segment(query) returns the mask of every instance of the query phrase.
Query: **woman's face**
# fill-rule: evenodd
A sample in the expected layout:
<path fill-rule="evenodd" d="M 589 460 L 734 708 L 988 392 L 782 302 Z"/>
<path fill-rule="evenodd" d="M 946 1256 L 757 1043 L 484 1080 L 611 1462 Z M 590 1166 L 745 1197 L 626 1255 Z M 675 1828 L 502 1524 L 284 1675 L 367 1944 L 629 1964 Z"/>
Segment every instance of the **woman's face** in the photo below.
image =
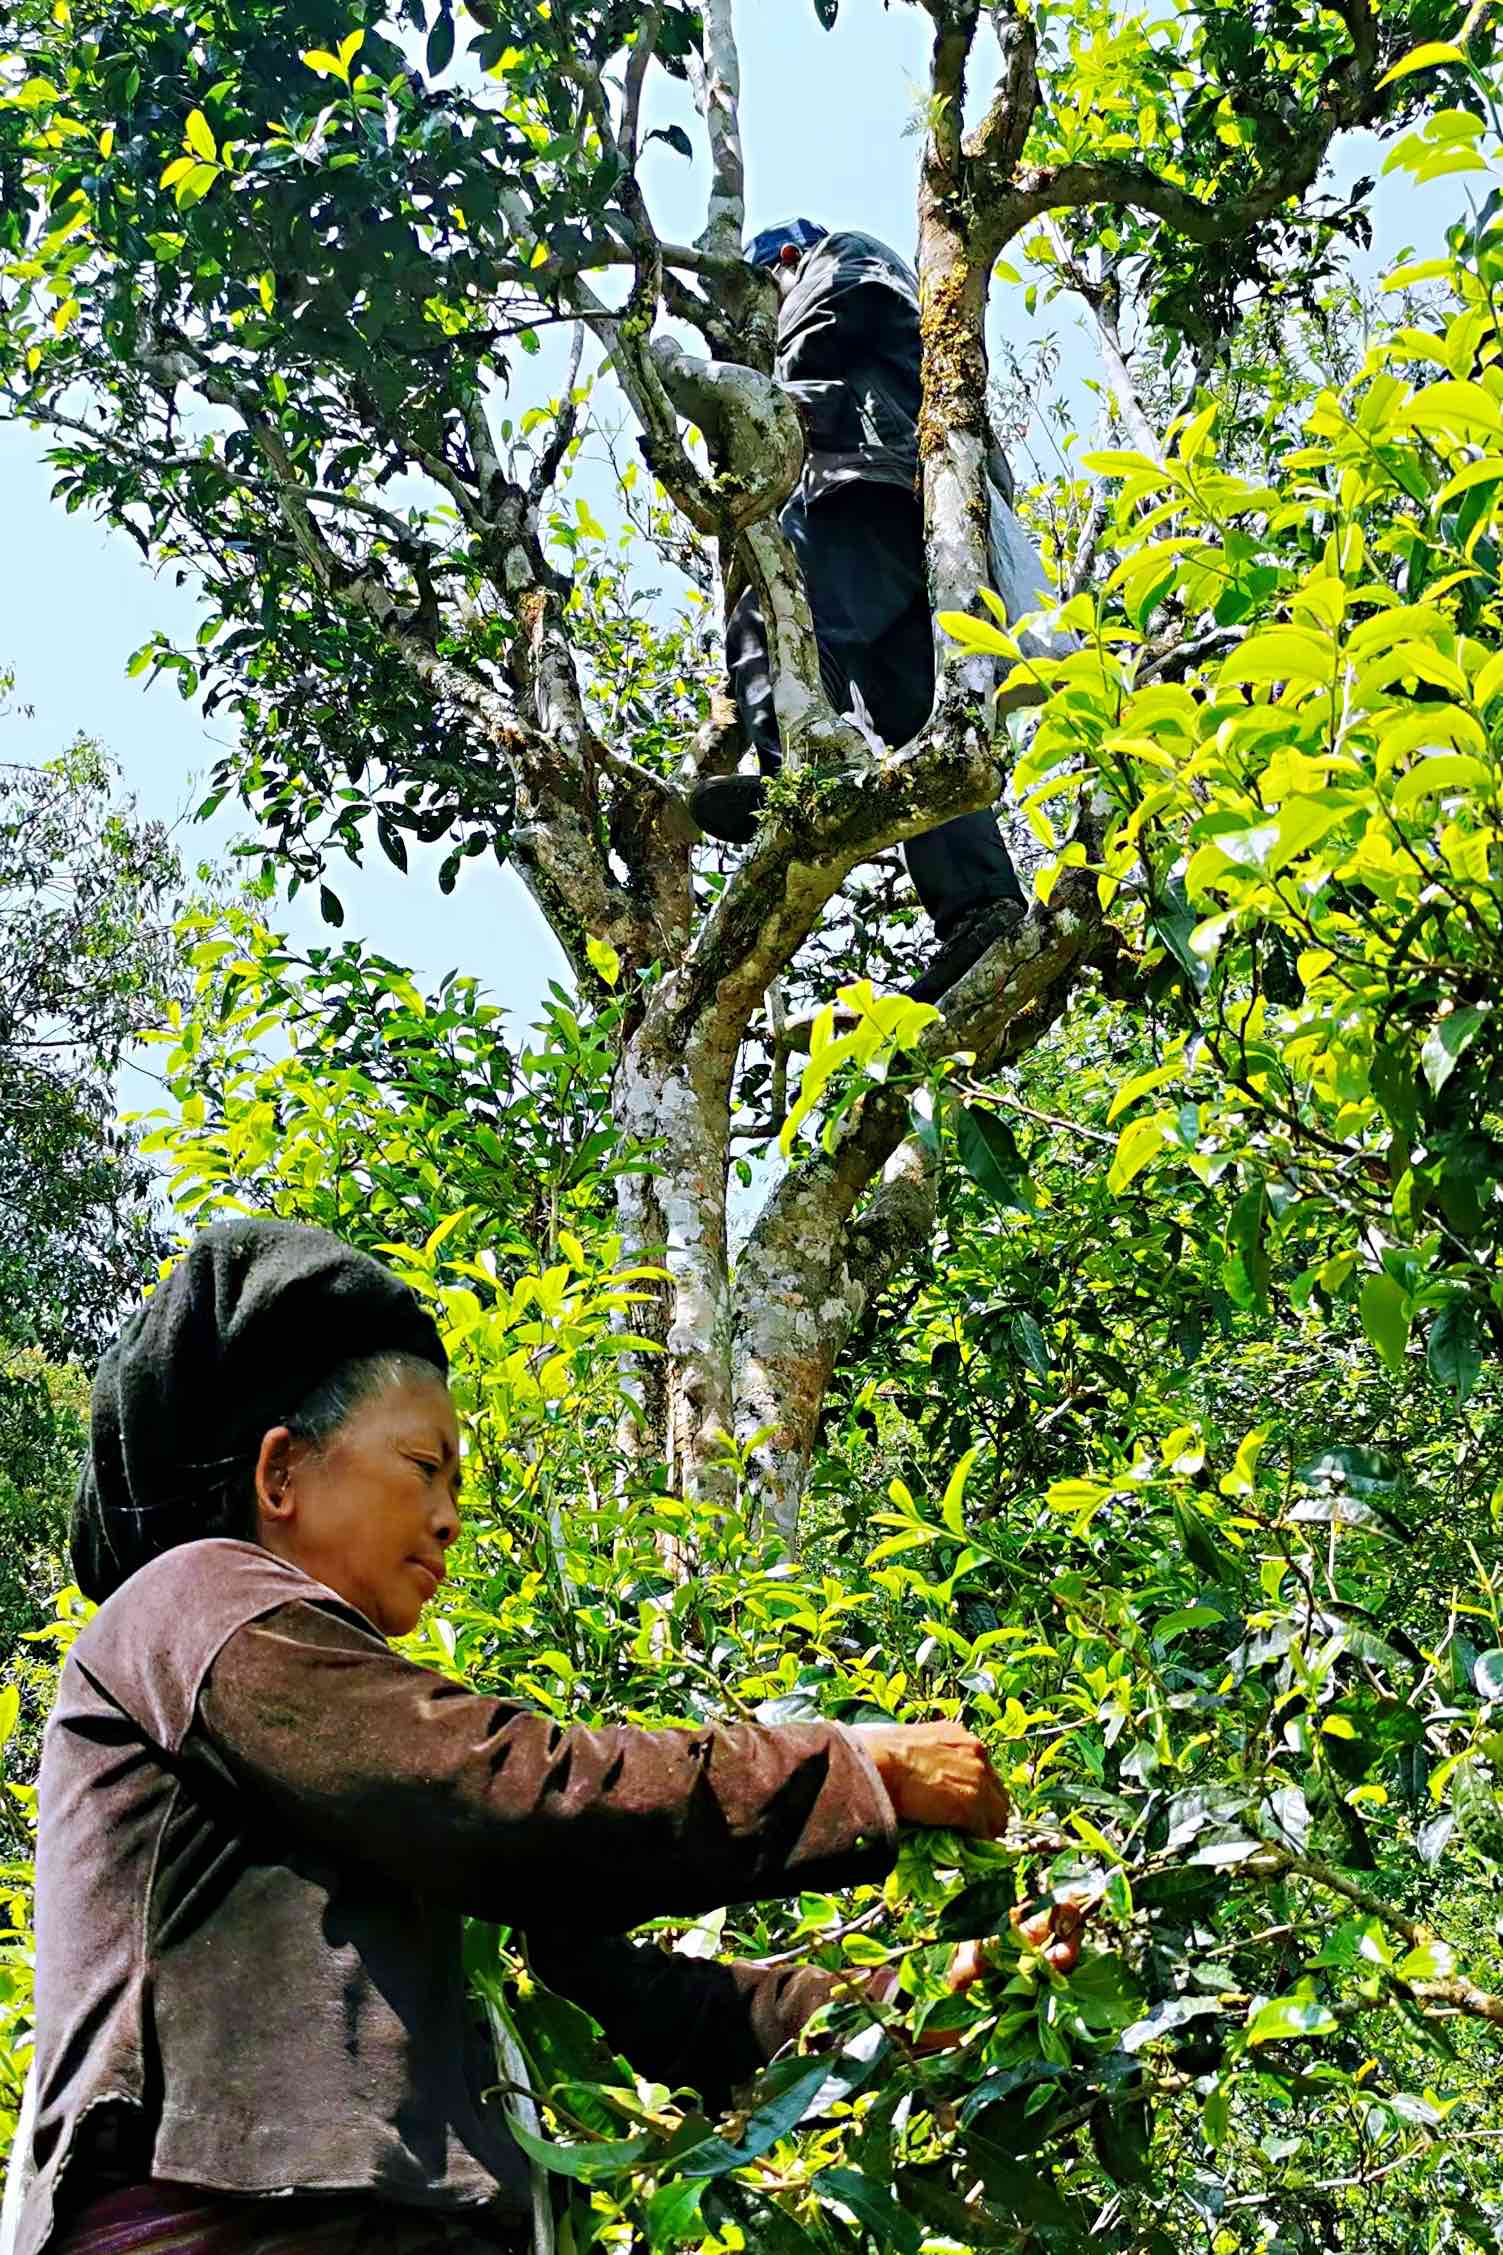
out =
<path fill-rule="evenodd" d="M 397 1380 L 358 1407 L 332 1437 L 316 1448 L 279 1426 L 264 1437 L 257 1466 L 258 1536 L 263 1545 L 344 1596 L 389 1638 L 409 1634 L 444 1575 L 445 1554 L 459 1532 L 460 1434 L 447 1387 L 437 1372 Z"/>

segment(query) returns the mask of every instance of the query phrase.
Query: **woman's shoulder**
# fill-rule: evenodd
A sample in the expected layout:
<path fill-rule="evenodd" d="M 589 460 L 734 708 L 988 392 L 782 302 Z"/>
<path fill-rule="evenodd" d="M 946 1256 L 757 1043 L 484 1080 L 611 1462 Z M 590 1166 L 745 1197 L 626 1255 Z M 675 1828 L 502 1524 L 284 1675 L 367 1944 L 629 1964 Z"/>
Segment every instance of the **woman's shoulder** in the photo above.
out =
<path fill-rule="evenodd" d="M 237 1610 L 245 1605 L 280 1604 L 302 1599 L 333 1599 L 334 1594 L 297 1567 L 255 1543 L 226 1537 L 211 1537 L 175 1545 L 139 1568 L 102 1605 L 84 1635 L 109 1634 L 114 1623 L 128 1618 L 138 1628 L 143 1616 L 172 1619 Z"/>
<path fill-rule="evenodd" d="M 137 1570 L 100 1608 L 75 1643 L 64 1675 L 84 1676 L 169 1744 L 186 1730 L 203 1681 L 222 1648 L 238 1630 L 282 1608 L 300 1603 L 326 1607 L 359 1619 L 328 1587 L 254 1543 L 215 1537 L 175 1546 Z"/>

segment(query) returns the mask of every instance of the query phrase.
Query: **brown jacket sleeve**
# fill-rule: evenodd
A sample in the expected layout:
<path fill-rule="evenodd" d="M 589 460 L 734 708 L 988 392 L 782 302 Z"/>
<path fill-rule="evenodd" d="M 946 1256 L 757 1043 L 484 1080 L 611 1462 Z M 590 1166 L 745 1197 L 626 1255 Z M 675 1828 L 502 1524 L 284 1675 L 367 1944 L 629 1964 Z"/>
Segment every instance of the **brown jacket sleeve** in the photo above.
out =
<path fill-rule="evenodd" d="M 897 1821 L 872 1764 L 851 1735 L 832 1723 L 655 1729 L 565 1727 L 507 1701 L 473 1693 L 399 1657 L 378 1638 L 312 1602 L 297 1601 L 238 1628 L 218 1652 L 200 1693 L 197 1720 L 234 1778 L 269 1803 L 289 1826 L 472 1914 L 519 1926 L 567 1926 L 576 1934 L 618 1934 L 644 1919 L 881 1878 L 892 1864 Z"/>
<path fill-rule="evenodd" d="M 538 1930 L 527 1935 L 532 1968 L 548 1986 L 586 2009 L 636 2070 L 671 2087 L 689 2085 L 700 2092 L 711 2112 L 728 2106 L 733 2090 L 772 2058 L 834 1994 L 885 1998 L 896 1989 L 896 1973 L 890 1968 L 840 1974 L 805 1965 L 700 1961 L 666 1953 L 653 1945 L 614 1938 L 578 1939 L 565 1933 Z"/>

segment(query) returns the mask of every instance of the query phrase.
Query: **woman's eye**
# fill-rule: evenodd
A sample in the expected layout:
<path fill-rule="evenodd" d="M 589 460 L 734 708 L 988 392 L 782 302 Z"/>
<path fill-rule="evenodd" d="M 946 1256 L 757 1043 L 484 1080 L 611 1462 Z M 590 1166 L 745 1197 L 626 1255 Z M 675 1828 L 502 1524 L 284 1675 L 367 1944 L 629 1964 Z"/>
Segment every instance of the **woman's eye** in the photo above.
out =
<path fill-rule="evenodd" d="M 426 1478 L 431 1480 L 440 1468 L 438 1461 L 414 1457 L 410 1457 L 409 1461 L 419 1468 Z"/>

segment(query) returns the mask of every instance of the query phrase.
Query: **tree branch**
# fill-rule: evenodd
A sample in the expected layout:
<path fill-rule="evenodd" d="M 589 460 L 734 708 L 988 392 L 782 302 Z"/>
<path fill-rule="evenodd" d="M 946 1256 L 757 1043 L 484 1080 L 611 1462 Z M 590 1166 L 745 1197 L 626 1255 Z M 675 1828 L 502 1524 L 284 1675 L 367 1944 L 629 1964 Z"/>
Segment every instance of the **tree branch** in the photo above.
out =
<path fill-rule="evenodd" d="M 851 869 L 887 847 L 950 817 L 992 804 L 1000 785 L 991 746 L 970 743 L 958 754 L 932 738 L 903 759 L 873 765 L 864 737 L 838 725 L 829 746 L 847 772 L 821 782 L 790 775 L 777 788 L 774 813 L 747 851 L 662 997 L 681 1042 L 693 1038 L 719 1059 L 727 1075 L 747 1025 L 769 983 L 790 961 Z"/>
<path fill-rule="evenodd" d="M 663 0 L 653 0 L 636 29 L 634 44 L 626 73 L 619 146 L 622 161 L 629 167 L 634 167 L 638 157 L 640 110 L 646 75 L 654 54 L 663 19 Z"/>
<path fill-rule="evenodd" d="M 765 1435 L 752 1452 L 758 1486 L 790 1548 L 821 1403 L 840 1354 L 874 1293 L 923 1248 L 933 1223 L 935 1187 L 931 1155 L 909 1131 L 911 1081 L 891 1080 L 868 1089 L 840 1122 L 831 1149 L 814 1152 L 782 1178 L 765 1205 L 738 1262 L 733 1361 L 736 1377 L 736 1431 L 744 1446 L 757 1432 Z M 965 1047 L 974 1050 L 982 1073 L 1009 1054 L 1012 1043 L 1028 1047 L 1062 1007 L 1098 933 L 1101 913 L 1094 875 L 1073 867 L 1062 875 L 1047 907 L 1036 903 L 1021 930 L 997 942 L 946 998 L 943 1016 L 926 1028 L 913 1048 L 914 1063 L 921 1070 Z M 880 1170 L 883 1183 L 863 1212 L 851 1220 L 860 1197 Z"/>
<path fill-rule="evenodd" d="M 684 353 L 672 339 L 656 339 L 651 352 L 662 382 L 679 410 L 699 425 L 711 450 L 715 474 L 700 528 L 716 537 L 726 604 L 730 607 L 744 576 L 754 587 L 767 631 L 774 702 L 786 766 L 791 773 L 811 760 L 849 761 L 867 756 L 863 740 L 832 713 L 822 685 L 818 650 L 804 577 L 775 513 L 798 480 L 804 453 L 802 423 L 790 396 L 769 377 L 742 363 L 704 362 Z"/>
<path fill-rule="evenodd" d="M 918 270 L 922 359 L 922 402 L 917 432 L 932 609 L 968 611 L 990 579 L 985 314 L 992 259 L 978 248 L 972 170 L 962 145 L 966 73 L 979 15 L 978 0 L 923 0 L 936 26 L 930 62 L 929 124 L 919 189 Z M 938 725 L 957 738 L 971 729 L 983 701 L 991 695 L 995 669 L 990 658 L 941 639 L 936 646 Z"/>
<path fill-rule="evenodd" d="M 1136 208 L 1159 218 L 1190 241 L 1209 246 L 1237 239 L 1311 187 L 1336 133 L 1370 123 L 1382 109 L 1376 78 L 1379 58 L 1378 18 L 1369 0 L 1329 0 L 1347 30 L 1352 51 L 1335 66 L 1303 131 L 1294 136 L 1282 163 L 1261 186 L 1243 197 L 1206 201 L 1142 165 L 1123 161 L 1076 161 L 1014 174 L 990 165 L 988 179 L 975 175 L 977 196 L 991 203 L 990 215 L 978 214 L 993 261 L 1023 225 L 1048 212 L 1087 205 Z"/>
<path fill-rule="evenodd" d="M 561 594 L 543 559 L 524 493 L 504 476 L 479 399 L 464 416 L 481 495 L 467 497 L 478 525 L 498 544 L 502 567 L 498 589 L 512 601 L 523 628 L 513 656 L 538 726 L 528 726 L 515 702 L 476 673 L 436 651 L 437 622 L 426 619 L 424 606 L 398 601 L 377 567 L 348 563 L 331 548 L 312 519 L 304 487 L 279 435 L 259 407 L 221 368 L 200 358 L 186 338 L 171 336 L 141 362 L 149 376 L 170 389 L 185 382 L 239 415 L 267 465 L 283 519 L 315 583 L 327 598 L 368 618 L 426 687 L 475 721 L 494 750 L 509 760 L 516 781 L 517 818 L 513 831 L 513 858 L 583 982 L 593 977 L 585 943 L 591 936 L 607 940 L 632 962 L 651 961 L 662 936 L 609 869 L 593 774 L 592 742 L 561 617 Z"/>
<path fill-rule="evenodd" d="M 579 411 L 574 395 L 578 384 L 585 334 L 584 323 L 575 323 L 561 397 L 560 411 L 553 434 L 534 467 L 527 489 L 528 508 L 537 510 L 554 481 L 578 429 Z"/>
<path fill-rule="evenodd" d="M 739 126 L 740 75 L 738 50 L 734 32 L 732 0 L 703 0 L 703 55 L 691 60 L 691 73 L 697 104 L 705 121 L 709 139 L 712 177 L 706 224 L 695 249 L 719 262 L 741 264 L 745 221 L 744 168 Z"/>
<path fill-rule="evenodd" d="M 964 144 L 969 186 L 973 194 L 988 176 L 1000 180 L 1009 179 L 1023 152 L 1042 96 L 1037 67 L 1038 46 L 1036 24 L 1008 0 L 994 0 L 992 16 L 1003 59 L 999 83 L 985 118 Z"/>
<path fill-rule="evenodd" d="M 1092 312 L 1109 390 L 1120 419 L 1134 446 L 1150 460 L 1161 464 L 1163 457 L 1158 437 L 1143 410 L 1122 345 L 1119 327 L 1120 292 L 1114 275 L 1095 282 L 1076 261 L 1058 222 L 1051 217 L 1046 226 L 1063 276 Z"/>

